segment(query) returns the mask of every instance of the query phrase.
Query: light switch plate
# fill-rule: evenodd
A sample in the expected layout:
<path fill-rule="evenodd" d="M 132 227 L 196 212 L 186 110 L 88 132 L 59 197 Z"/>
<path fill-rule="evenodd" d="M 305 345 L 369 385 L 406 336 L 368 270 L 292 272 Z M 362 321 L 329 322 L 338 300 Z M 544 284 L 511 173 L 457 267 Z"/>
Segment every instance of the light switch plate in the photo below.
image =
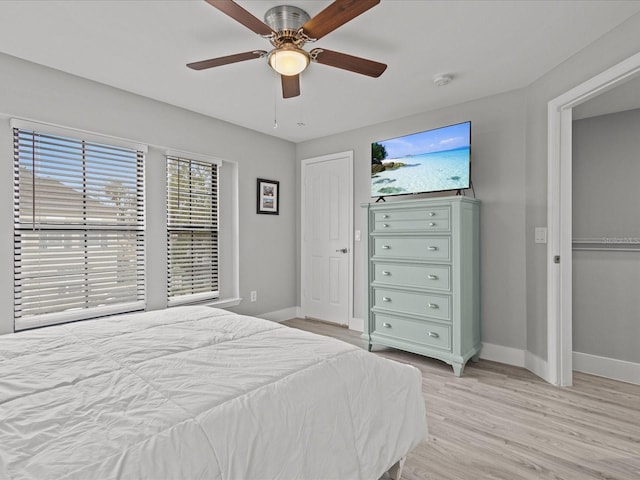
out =
<path fill-rule="evenodd" d="M 535 230 L 535 243 L 546 244 L 547 242 L 547 228 L 545 227 L 536 227 Z"/>

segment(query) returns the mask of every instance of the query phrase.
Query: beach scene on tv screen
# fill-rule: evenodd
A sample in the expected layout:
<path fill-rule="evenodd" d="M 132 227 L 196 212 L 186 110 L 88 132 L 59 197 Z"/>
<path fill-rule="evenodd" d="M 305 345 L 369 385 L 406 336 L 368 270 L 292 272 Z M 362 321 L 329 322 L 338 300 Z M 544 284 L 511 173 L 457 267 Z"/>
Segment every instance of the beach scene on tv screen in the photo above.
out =
<path fill-rule="evenodd" d="M 470 177 L 470 124 L 467 122 L 459 124 L 378 142 L 372 143 L 371 196 L 375 197 L 435 191 L 469 189 Z"/>

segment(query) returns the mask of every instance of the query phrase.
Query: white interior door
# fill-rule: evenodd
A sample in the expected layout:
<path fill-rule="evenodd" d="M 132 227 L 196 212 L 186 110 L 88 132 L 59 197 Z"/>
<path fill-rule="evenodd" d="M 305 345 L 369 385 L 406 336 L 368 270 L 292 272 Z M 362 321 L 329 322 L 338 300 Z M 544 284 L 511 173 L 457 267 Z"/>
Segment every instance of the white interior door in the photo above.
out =
<path fill-rule="evenodd" d="M 304 316 L 343 325 L 348 325 L 351 311 L 352 245 L 351 231 L 353 206 L 352 193 L 352 174 L 353 156 L 352 151 L 305 160 L 302 163 L 302 187 L 301 198 L 302 202 L 301 289 L 301 312 Z"/>

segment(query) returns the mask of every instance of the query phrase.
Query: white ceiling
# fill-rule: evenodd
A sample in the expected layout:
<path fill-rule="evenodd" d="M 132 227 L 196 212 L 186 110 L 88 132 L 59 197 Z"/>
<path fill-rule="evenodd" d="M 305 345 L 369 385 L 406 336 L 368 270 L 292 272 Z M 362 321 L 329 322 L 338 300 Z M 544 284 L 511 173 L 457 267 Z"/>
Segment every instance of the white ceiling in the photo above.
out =
<path fill-rule="evenodd" d="M 0 0 L 0 51 L 21 58 L 165 102 L 281 138 L 297 142 L 385 121 L 527 86 L 548 71 L 640 11 L 640 1 L 556 0 L 482 1 L 386 0 L 307 48 L 322 47 L 387 63 L 389 67 L 380 78 L 375 79 L 314 63 L 301 75 L 301 97 L 282 100 L 279 81 L 263 58 L 197 72 L 185 67 L 185 63 L 257 49 L 269 50 L 270 43 L 201 0 L 134 0 L 124 1 L 74 0 L 24 1 Z M 270 7 L 284 3 L 301 7 L 313 16 L 330 4 L 331 0 L 236 0 L 243 7 L 260 19 Z M 433 86 L 432 77 L 441 73 L 452 73 L 455 81 L 444 87 Z"/>

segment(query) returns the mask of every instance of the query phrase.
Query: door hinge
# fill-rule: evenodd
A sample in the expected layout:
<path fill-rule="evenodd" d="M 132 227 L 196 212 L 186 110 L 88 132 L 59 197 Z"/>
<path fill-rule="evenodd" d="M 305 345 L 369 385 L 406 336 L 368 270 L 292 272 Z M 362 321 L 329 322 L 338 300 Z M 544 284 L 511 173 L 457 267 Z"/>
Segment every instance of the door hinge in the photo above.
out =
<path fill-rule="evenodd" d="M 560 262 L 560 257 L 559 255 L 555 255 L 553 260 L 555 264 L 559 264 Z"/>

